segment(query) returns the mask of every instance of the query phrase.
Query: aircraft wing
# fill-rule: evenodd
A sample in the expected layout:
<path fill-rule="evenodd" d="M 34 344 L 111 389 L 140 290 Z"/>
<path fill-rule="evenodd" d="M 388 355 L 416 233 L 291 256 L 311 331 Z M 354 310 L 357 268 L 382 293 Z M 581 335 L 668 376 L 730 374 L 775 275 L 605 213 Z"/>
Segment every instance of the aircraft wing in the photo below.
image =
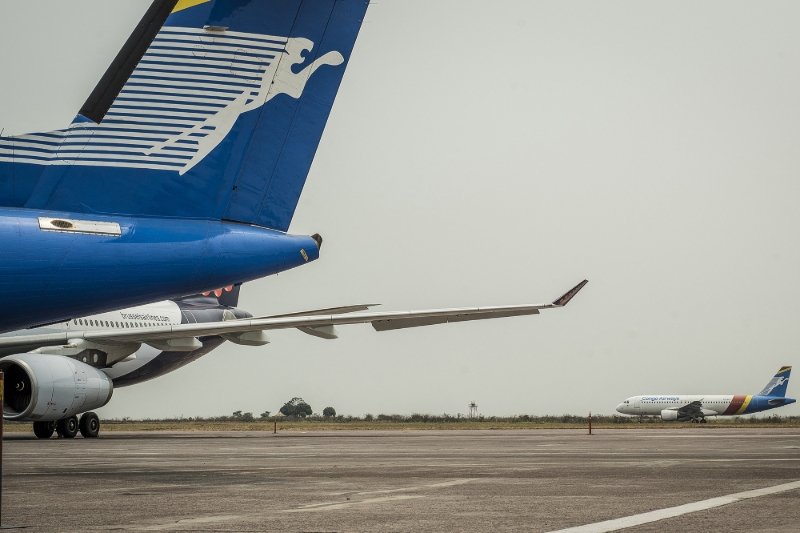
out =
<path fill-rule="evenodd" d="M 334 315 L 350 313 L 360 311 L 365 311 L 381 304 L 357 304 L 359 305 L 354 305 L 335 307 L 297 312 L 263 316 L 258 318 L 277 318 L 286 317 L 305 316 L 328 315 Z"/>
<path fill-rule="evenodd" d="M 36 335 L 24 335 L 0 338 L 0 350 L 16 346 L 25 347 L 72 343 L 76 341 L 86 341 L 103 344 L 114 343 L 124 344 L 141 343 L 163 345 L 171 341 L 190 340 L 196 337 L 211 336 L 222 336 L 235 342 L 240 339 L 242 344 L 266 344 L 255 337 L 242 337 L 247 334 L 262 333 L 271 330 L 296 328 L 306 333 L 328 339 L 336 338 L 337 334 L 333 326 L 349 324 L 370 323 L 376 331 L 383 331 L 446 323 L 537 314 L 543 309 L 564 307 L 588 281 L 584 280 L 552 303 L 422 310 L 360 313 L 348 313 L 351 307 L 335 308 L 340 313 L 308 315 L 298 314 L 203 323 L 192 323 L 149 327 L 65 332 Z M 177 348 L 181 343 L 174 343 Z"/>
<path fill-rule="evenodd" d="M 695 401 L 677 409 L 680 417 L 701 415 L 705 414 L 703 412 L 702 405 L 700 401 Z"/>

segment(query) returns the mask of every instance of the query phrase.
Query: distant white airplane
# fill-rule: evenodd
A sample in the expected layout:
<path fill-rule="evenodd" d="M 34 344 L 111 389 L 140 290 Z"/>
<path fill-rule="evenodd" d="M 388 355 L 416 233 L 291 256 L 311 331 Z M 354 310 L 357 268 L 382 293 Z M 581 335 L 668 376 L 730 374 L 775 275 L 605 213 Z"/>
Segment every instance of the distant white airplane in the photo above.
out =
<path fill-rule="evenodd" d="M 792 366 L 783 366 L 761 392 L 755 395 L 650 395 L 630 397 L 615 407 L 617 411 L 624 414 L 643 416 L 659 416 L 666 421 L 690 421 L 694 423 L 706 422 L 706 416 L 731 416 L 755 413 L 794 403 L 795 399 L 785 397 Z"/>

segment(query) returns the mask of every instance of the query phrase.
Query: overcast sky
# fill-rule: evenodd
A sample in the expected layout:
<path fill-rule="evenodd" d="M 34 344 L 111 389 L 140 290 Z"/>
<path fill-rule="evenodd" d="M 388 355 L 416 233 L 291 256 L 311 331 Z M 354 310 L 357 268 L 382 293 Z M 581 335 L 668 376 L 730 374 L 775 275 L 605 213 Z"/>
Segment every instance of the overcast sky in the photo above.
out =
<path fill-rule="evenodd" d="M 533 316 L 378 333 L 368 325 L 341 326 L 339 340 L 325 341 L 294 330 L 271 332 L 272 344 L 257 348 L 227 344 L 177 372 L 141 385 L 117 390 L 101 417 L 155 417 L 274 411 L 294 395 L 304 397 L 317 413 L 332 405 L 341 413 L 464 413 L 473 399 L 485 415 L 610 413 L 625 396 L 657 393 L 758 393 L 780 366 L 798 363 L 800 300 L 798 237 L 800 185 L 800 3 L 720 2 L 381 0 L 371 4 L 291 227 L 292 233 L 321 233 L 325 240 L 320 260 L 296 270 L 244 285 L 240 306 L 256 315 L 358 303 L 381 303 L 386 310 L 548 302 L 586 277 L 591 282 L 568 307 Z M 150 2 L 4 0 L 0 5 L 0 126 L 6 134 L 66 127 Z M 800 415 L 797 404 L 776 413 Z M 788 394 L 800 396 L 800 383 L 793 383 Z"/>

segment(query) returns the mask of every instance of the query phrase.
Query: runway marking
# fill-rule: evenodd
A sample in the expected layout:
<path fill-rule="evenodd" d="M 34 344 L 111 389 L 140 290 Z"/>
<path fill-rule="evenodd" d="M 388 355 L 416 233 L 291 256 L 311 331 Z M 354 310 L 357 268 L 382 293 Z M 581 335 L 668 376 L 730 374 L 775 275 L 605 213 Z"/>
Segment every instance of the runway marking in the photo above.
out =
<path fill-rule="evenodd" d="M 743 434 L 724 433 L 722 434 L 692 434 L 670 435 L 656 435 L 658 434 L 647 435 L 643 434 L 633 435 L 637 438 L 732 438 L 738 440 L 750 438 L 759 439 L 766 438 L 770 439 L 777 438 L 787 438 L 800 436 L 800 434 L 780 433 L 773 433 L 753 435 Z"/>
<path fill-rule="evenodd" d="M 420 498 L 425 497 L 421 495 L 397 495 L 395 496 L 386 496 L 374 498 L 355 500 L 328 502 L 307 505 L 297 508 L 281 511 L 285 513 L 310 512 L 325 510 L 331 510 L 344 508 L 356 505 Z M 460 479 L 451 481 L 432 484 L 415 486 L 392 489 L 384 489 L 380 490 L 344 493 L 343 496 L 350 495 L 385 494 L 393 493 L 455 486 L 467 483 L 474 479 Z"/>
<path fill-rule="evenodd" d="M 281 512 L 287 513 L 310 512 L 331 510 L 340 509 L 356 505 L 361 505 L 375 503 L 421 498 L 424 496 L 418 495 L 397 495 L 361 500 L 357 500 L 341 502 L 332 502 L 315 504 L 294 509 L 285 510 Z"/>
<path fill-rule="evenodd" d="M 682 505 L 648 512 L 636 515 L 553 531 L 548 533 L 606 533 L 679 516 L 685 514 L 710 509 L 721 506 L 752 498 L 779 493 L 800 488 L 800 480 L 789 483 L 737 493 Z"/>
<path fill-rule="evenodd" d="M 118 529 L 149 531 L 159 531 L 177 528 L 181 528 L 195 524 L 203 524 L 227 521 L 244 518 L 242 515 L 221 515 L 219 516 L 213 516 L 189 519 L 181 519 L 170 523 L 148 526 L 137 525 L 129 526 L 122 526 L 107 528 L 105 529 Z"/>
<path fill-rule="evenodd" d="M 474 480 L 472 479 L 461 479 L 445 482 L 432 484 L 407 487 L 395 489 L 387 489 L 349 493 L 352 494 L 361 495 L 372 494 L 380 494 L 398 492 L 418 490 L 433 488 L 440 488 L 461 485 Z"/>

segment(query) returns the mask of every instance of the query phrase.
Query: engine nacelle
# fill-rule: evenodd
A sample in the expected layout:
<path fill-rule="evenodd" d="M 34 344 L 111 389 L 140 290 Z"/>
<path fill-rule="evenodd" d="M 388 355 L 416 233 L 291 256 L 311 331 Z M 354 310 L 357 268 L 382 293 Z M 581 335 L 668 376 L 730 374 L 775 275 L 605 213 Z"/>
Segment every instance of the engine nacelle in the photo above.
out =
<path fill-rule="evenodd" d="M 4 419 L 12 420 L 54 421 L 98 408 L 107 404 L 113 394 L 113 385 L 111 379 L 102 371 L 76 360 L 64 356 L 56 355 L 27 353 L 3 357 L 0 361 L 0 368 L 4 373 L 5 384 Z"/>
<path fill-rule="evenodd" d="M 661 416 L 662 420 L 667 421 L 677 421 L 678 419 L 678 412 L 679 411 L 675 410 L 666 409 L 661 411 Z"/>

